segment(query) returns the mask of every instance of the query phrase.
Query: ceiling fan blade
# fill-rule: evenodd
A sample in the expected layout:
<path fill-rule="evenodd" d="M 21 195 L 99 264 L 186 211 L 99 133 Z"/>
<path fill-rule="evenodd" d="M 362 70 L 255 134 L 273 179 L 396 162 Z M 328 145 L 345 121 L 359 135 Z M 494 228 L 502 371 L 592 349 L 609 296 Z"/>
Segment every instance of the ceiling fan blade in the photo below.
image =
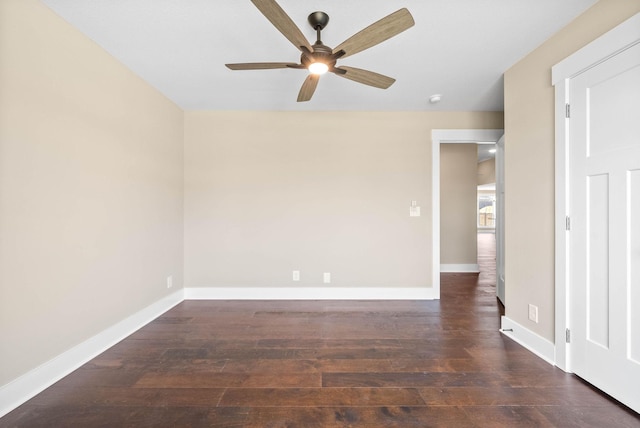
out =
<path fill-rule="evenodd" d="M 345 52 L 343 58 L 354 54 L 378 44 L 406 30 L 415 24 L 413 17 L 407 9 L 403 8 L 383 18 L 357 33 L 335 48 L 332 52 L 335 54 L 342 50 Z"/>
<path fill-rule="evenodd" d="M 345 71 L 345 73 L 336 72 L 336 75 L 361 83 L 367 85 L 383 89 L 386 89 L 392 85 L 396 79 L 386 76 L 371 71 L 345 66 L 341 67 L 335 67 L 335 69 Z"/>
<path fill-rule="evenodd" d="M 304 82 L 302 86 L 298 95 L 297 101 L 300 102 L 309 101 L 312 97 L 319 81 L 320 76 L 316 74 L 309 74 L 309 75 Z"/>
<path fill-rule="evenodd" d="M 235 70 L 249 70 L 270 69 L 291 68 L 295 68 L 299 65 L 295 63 L 281 62 L 272 62 L 268 63 L 245 63 L 225 64 L 228 69 Z"/>
<path fill-rule="evenodd" d="M 310 51 L 314 51 L 306 38 L 301 31 L 286 13 L 278 4 L 275 0 L 251 0 L 252 2 L 269 21 L 297 48 L 301 51 L 301 46 L 305 47 Z"/>

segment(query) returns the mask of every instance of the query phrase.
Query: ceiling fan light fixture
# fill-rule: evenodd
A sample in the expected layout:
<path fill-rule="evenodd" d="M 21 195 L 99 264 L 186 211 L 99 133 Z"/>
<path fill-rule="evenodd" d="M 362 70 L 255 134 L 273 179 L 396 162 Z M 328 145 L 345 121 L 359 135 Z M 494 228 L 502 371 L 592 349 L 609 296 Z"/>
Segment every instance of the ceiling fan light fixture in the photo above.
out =
<path fill-rule="evenodd" d="M 321 75 L 326 73 L 329 69 L 328 65 L 322 62 L 315 62 L 310 64 L 309 63 L 308 69 L 311 74 Z"/>

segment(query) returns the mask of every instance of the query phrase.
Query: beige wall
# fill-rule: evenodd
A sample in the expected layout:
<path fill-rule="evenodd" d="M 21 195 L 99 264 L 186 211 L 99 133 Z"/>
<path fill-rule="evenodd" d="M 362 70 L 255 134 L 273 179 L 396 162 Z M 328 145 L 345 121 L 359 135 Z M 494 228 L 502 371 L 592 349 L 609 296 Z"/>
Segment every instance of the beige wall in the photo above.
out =
<path fill-rule="evenodd" d="M 477 197 L 477 144 L 440 144 L 440 224 L 441 235 L 440 252 L 441 264 L 477 264 L 477 219 L 476 215 Z"/>
<path fill-rule="evenodd" d="M 477 164 L 477 184 L 480 185 L 496 183 L 495 157 L 491 159 L 486 160 Z"/>
<path fill-rule="evenodd" d="M 163 297 L 182 285 L 182 164 L 183 112 L 36 0 L 1 0 L 0 7 L 0 226 L 0 386 L 10 381 Z M 166 290 L 166 276 L 174 275 L 174 290 Z"/>
<path fill-rule="evenodd" d="M 302 270 L 301 286 L 320 284 L 322 272 L 331 271 L 334 286 L 430 286 L 431 273 L 431 129 L 502 128 L 502 113 L 436 112 L 401 113 L 331 112 L 323 113 L 207 112 L 186 114 L 36 0 L 1 0 L 0 5 L 0 291 L 0 386 L 10 381 L 120 321 L 183 286 L 291 285 L 291 269 Z M 408 218 L 410 201 L 420 203 L 423 217 Z M 173 275 L 174 290 L 166 290 L 166 276 Z M 314 124 L 326 124 L 321 133 L 312 131 Z M 183 261 L 188 268 L 183 282 Z M 187 215 L 183 218 L 183 195 Z"/>
<path fill-rule="evenodd" d="M 515 65 L 505 73 L 505 177 L 506 263 L 505 267 L 506 285 L 506 316 L 550 340 L 554 340 L 554 107 L 554 91 L 551 85 L 551 67 L 607 31 L 640 11 L 640 0 L 601 0 L 591 8 Z M 527 307 L 529 303 L 539 306 L 539 325 L 527 319 Z"/>
<path fill-rule="evenodd" d="M 431 129 L 436 128 L 502 128 L 502 113 L 263 112 L 194 112 L 185 114 L 185 287 L 227 286 L 322 286 L 322 272 L 332 272 L 332 286 L 431 287 Z M 408 217 L 411 200 L 417 200 L 423 215 L 418 218 Z M 301 271 L 302 280 L 298 283 L 291 282 L 291 273 L 295 268 Z"/>

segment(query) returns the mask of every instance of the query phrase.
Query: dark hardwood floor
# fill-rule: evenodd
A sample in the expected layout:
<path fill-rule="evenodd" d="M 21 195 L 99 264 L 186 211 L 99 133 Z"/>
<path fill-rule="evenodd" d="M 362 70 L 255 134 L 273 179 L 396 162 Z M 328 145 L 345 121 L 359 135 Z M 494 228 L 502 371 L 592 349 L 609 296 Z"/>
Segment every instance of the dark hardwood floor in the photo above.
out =
<path fill-rule="evenodd" d="M 185 301 L 0 420 L 1 427 L 477 427 L 640 427 L 639 416 L 575 377 L 553 367 L 498 332 L 502 309 L 495 298 L 495 260 L 490 253 L 492 242 L 483 236 L 480 243 L 481 274 L 442 274 L 442 299 L 438 301 Z"/>

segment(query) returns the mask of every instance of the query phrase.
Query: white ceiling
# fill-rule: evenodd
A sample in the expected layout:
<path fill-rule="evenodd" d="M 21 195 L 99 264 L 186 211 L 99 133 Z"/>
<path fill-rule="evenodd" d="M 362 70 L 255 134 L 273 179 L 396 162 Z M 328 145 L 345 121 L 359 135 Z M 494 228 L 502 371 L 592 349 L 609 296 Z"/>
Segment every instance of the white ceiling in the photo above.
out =
<path fill-rule="evenodd" d="M 319 9 L 329 14 L 331 22 L 323 32 L 323 42 L 333 48 L 361 29 L 402 7 L 407 7 L 414 17 L 416 25 L 398 36 L 337 63 L 370 70 L 398 79 L 388 90 L 373 88 L 330 74 L 323 76 L 312 100 L 306 103 L 296 103 L 297 94 L 307 71 L 291 69 L 248 71 L 230 71 L 223 64 L 243 62 L 299 62 L 299 51 L 271 25 L 249 0 L 41 0 L 49 7 L 185 110 L 304 110 L 499 111 L 503 109 L 502 73 L 593 4 L 596 0 L 372 0 L 365 1 L 323 0 L 278 0 L 280 4 L 311 42 L 315 42 L 315 32 L 307 23 L 308 14 Z M 434 106 L 428 102 L 429 95 L 443 94 L 443 100 Z"/>

